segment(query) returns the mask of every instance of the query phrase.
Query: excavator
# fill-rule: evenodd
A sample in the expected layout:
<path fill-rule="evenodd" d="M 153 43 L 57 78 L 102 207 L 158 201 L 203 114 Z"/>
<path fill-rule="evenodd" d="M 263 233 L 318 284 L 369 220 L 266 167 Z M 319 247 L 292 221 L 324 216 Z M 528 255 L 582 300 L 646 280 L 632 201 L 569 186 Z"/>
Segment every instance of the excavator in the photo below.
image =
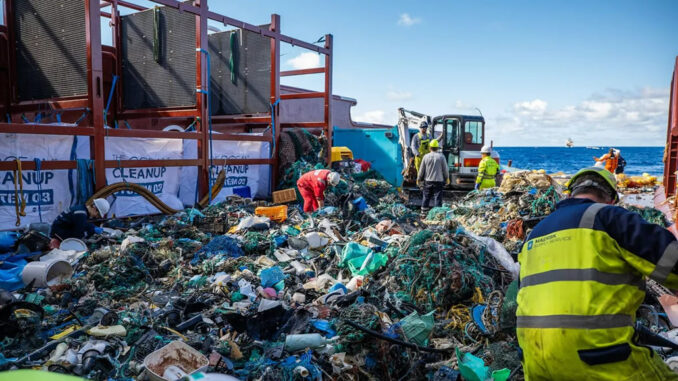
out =
<path fill-rule="evenodd" d="M 443 154 L 447 160 L 450 177 L 450 184 L 446 188 L 445 197 L 462 194 L 473 189 L 481 157 L 480 150 L 485 143 L 485 121 L 483 116 L 451 114 L 447 114 L 433 117 L 414 111 L 398 108 L 398 128 L 400 143 L 402 147 L 403 161 L 405 167 L 403 171 L 403 187 L 411 196 L 419 190 L 416 186 L 416 177 L 417 173 L 414 164 L 415 153 L 410 148 L 411 139 L 419 130 L 419 126 L 426 121 L 434 138 L 438 140 Z M 499 154 L 493 150 L 491 157 L 499 163 L 500 159 Z"/>

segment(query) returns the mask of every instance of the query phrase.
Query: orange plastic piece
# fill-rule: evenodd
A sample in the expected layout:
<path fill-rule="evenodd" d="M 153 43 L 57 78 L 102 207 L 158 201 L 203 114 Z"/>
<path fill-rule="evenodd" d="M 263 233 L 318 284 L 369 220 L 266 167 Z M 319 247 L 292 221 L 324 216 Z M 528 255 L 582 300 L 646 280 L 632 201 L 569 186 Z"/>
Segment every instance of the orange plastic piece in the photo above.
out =
<path fill-rule="evenodd" d="M 288 209 L 287 205 L 279 205 L 281 206 L 261 207 L 257 207 L 255 210 L 255 214 L 259 216 L 264 216 L 269 218 L 273 221 L 281 223 L 286 221 Z"/>

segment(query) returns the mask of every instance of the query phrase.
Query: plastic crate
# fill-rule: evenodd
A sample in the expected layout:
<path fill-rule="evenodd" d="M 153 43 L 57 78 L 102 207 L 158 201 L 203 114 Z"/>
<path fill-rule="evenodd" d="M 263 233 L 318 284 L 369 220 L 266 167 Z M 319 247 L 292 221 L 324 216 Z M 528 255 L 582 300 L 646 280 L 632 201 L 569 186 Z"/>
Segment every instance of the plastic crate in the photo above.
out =
<path fill-rule="evenodd" d="M 287 205 L 278 205 L 280 206 L 262 207 L 257 207 L 255 210 L 255 215 L 261 216 L 265 216 L 269 218 L 273 221 L 281 223 L 287 219 L 287 215 L 288 209 Z"/>
<path fill-rule="evenodd" d="M 296 189 L 294 188 L 288 188 L 280 191 L 276 191 L 272 193 L 273 203 L 279 204 L 282 203 L 293 202 L 297 200 Z"/>

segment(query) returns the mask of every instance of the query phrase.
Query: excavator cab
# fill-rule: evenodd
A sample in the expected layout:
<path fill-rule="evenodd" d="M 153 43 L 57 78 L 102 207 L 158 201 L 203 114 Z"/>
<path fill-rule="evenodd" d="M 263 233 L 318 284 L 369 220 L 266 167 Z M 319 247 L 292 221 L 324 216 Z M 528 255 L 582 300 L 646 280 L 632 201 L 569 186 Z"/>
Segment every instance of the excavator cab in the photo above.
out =
<path fill-rule="evenodd" d="M 409 147 L 410 139 L 415 127 L 419 126 L 423 121 L 427 121 L 435 139 L 439 141 L 443 154 L 447 160 L 450 176 L 450 188 L 457 190 L 469 190 L 473 189 L 478 172 L 478 168 L 481 158 L 480 150 L 485 143 L 485 119 L 481 116 L 450 114 L 438 116 L 433 118 L 423 114 L 401 108 L 397 111 L 401 114 L 398 125 L 401 135 L 401 145 Z M 403 172 L 406 185 L 412 184 L 416 179 L 416 172 L 411 168 L 414 154 L 408 149 L 403 150 L 404 162 L 407 166 Z M 494 150 L 491 157 L 499 163 L 499 154 Z"/>
<path fill-rule="evenodd" d="M 434 135 L 439 141 L 443 153 L 447 160 L 450 173 L 450 179 L 451 187 L 457 189 L 472 189 L 477 175 L 478 166 L 481 159 L 480 150 L 484 144 L 485 121 L 482 116 L 454 115 L 438 116 L 432 119 Z M 499 164 L 499 154 L 493 151 L 492 156 Z"/>

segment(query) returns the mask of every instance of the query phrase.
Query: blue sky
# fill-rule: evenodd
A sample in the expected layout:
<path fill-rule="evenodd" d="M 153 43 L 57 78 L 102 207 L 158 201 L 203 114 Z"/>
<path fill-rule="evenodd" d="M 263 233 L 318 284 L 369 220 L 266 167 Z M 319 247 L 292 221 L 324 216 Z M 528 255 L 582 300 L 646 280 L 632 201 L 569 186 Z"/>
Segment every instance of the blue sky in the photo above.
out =
<path fill-rule="evenodd" d="M 396 124 L 396 109 L 401 106 L 433 115 L 456 112 L 472 114 L 477 106 L 487 119 L 487 135 L 499 146 L 522 145 L 561 145 L 569 136 L 579 145 L 664 145 L 670 81 L 678 49 L 675 37 L 675 19 L 678 14 L 678 1 L 478 1 L 360 1 L 348 0 L 329 2 L 302 0 L 273 1 L 211 0 L 210 9 L 250 23 L 261 24 L 269 22 L 271 13 L 281 14 L 282 33 L 311 42 L 329 32 L 335 37 L 333 93 L 358 99 L 352 113 L 354 120 L 391 124 Z M 318 58 L 302 49 L 283 44 L 282 69 L 314 65 Z M 320 89 L 321 78 L 298 79 L 294 82 L 284 77 L 282 83 Z"/>

